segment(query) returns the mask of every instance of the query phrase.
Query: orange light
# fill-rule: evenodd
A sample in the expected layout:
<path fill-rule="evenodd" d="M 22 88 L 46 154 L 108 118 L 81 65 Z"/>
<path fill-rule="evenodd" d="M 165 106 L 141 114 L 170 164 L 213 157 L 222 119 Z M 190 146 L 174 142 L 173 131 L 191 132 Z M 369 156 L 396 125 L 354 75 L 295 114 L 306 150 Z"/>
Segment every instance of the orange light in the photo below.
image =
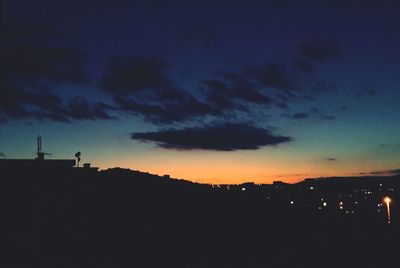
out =
<path fill-rule="evenodd" d="M 390 206 L 391 201 L 392 201 L 390 197 L 386 197 L 385 196 L 384 201 L 386 204 L 387 208 L 388 224 L 392 223 L 391 222 Z"/>

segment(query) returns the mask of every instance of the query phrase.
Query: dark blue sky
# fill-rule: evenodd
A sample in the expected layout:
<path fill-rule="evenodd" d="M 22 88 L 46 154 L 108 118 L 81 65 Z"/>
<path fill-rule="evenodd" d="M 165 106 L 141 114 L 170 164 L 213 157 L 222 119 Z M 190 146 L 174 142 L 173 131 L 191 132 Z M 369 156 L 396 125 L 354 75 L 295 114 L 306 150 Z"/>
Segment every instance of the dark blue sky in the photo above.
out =
<path fill-rule="evenodd" d="M 397 170 L 400 164 L 400 109 L 398 103 L 400 95 L 400 4 L 390 1 L 365 2 L 361 1 L 238 1 L 100 1 L 13 1 L 2 2 L 2 20 L 0 128 L 0 152 L 7 157 L 30 157 L 34 149 L 34 136 L 42 133 L 47 149 L 59 157 L 69 157 L 81 149 L 88 160 L 101 167 L 121 166 L 196 180 L 218 182 L 234 182 L 248 180 L 267 182 L 277 178 L 290 181 L 312 176 L 344 175 Z"/>

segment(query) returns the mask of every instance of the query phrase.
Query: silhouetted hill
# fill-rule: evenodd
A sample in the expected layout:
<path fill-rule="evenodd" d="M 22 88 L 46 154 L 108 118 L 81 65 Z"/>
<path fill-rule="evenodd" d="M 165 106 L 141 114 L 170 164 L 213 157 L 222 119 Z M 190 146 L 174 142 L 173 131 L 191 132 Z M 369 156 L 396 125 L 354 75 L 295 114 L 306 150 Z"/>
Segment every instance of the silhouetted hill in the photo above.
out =
<path fill-rule="evenodd" d="M 380 267 L 390 264 L 391 259 L 383 256 L 395 256 L 400 241 L 398 208 L 395 201 L 392 207 L 393 224 L 387 225 L 384 207 L 377 207 L 383 196 L 389 193 L 396 197 L 399 192 L 398 176 L 389 178 L 346 178 L 334 178 L 311 180 L 296 184 L 257 185 L 252 183 L 237 185 L 215 185 L 201 184 L 124 169 L 117 168 L 97 172 L 86 172 L 82 168 L 59 173 L 42 171 L 15 170 L 2 177 L 0 189 L 2 220 L 0 267 L 219 267 Z M 344 202 L 344 210 L 339 209 L 338 202 Z M 377 208 L 383 210 L 377 214 Z"/>

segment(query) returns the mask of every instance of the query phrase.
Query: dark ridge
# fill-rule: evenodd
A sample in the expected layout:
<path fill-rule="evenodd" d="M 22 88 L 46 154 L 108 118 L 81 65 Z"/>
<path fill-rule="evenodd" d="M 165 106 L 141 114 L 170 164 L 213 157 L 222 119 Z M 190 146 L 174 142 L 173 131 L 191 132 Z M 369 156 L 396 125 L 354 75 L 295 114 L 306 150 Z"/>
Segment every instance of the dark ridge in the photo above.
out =
<path fill-rule="evenodd" d="M 85 166 L 81 168 L 63 166 L 61 171 L 50 164 L 27 168 L 16 168 L 0 159 L 1 176 L 0 189 L 2 220 L 0 251 L 0 267 L 7 267 L 170 267 L 322 267 L 356 267 L 382 267 L 391 264 L 391 257 L 385 258 L 381 256 L 396 256 L 400 234 L 400 211 L 395 201 L 392 206 L 392 224 L 387 224 L 385 207 L 376 207 L 387 194 L 395 199 L 399 195 L 400 176 L 364 178 L 343 178 L 309 179 L 296 184 L 278 183 L 260 185 L 250 182 L 237 185 L 216 185 L 202 184 L 125 169 L 117 168 L 101 171 Z M 17 162 L 22 165 L 33 162 Z M 344 204 L 341 210 L 339 201 Z"/>

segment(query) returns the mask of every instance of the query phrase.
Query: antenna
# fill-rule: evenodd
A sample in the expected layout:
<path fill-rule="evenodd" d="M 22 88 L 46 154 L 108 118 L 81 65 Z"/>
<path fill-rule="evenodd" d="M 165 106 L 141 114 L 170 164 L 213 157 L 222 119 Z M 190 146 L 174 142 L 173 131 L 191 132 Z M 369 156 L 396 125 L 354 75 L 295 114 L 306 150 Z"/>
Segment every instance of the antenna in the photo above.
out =
<path fill-rule="evenodd" d="M 47 155 L 52 155 L 49 153 L 42 152 L 42 139 L 40 135 L 37 138 L 37 158 L 35 159 L 40 160 L 44 160 L 44 156 Z"/>
<path fill-rule="evenodd" d="M 37 138 L 37 152 L 38 156 L 40 152 L 41 154 L 42 146 L 42 140 L 40 134 Z"/>

